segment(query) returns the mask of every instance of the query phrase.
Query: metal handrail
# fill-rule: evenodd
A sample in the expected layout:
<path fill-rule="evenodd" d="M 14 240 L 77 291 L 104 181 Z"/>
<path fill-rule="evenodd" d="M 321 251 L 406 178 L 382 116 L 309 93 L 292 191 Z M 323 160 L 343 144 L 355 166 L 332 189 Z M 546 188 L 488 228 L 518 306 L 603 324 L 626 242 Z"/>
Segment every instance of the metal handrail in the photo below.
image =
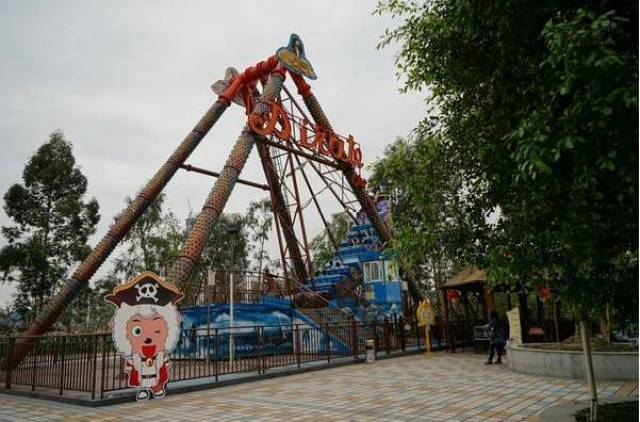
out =
<path fill-rule="evenodd" d="M 275 281 L 280 290 L 279 295 L 274 295 L 283 298 L 286 296 L 294 297 L 301 293 L 309 294 L 316 300 L 320 301 L 328 308 L 335 309 L 339 311 L 349 318 L 356 316 L 364 321 L 367 320 L 366 315 L 362 315 L 362 312 L 355 308 L 350 311 L 345 310 L 344 308 L 334 304 L 317 292 L 293 278 L 256 271 L 245 270 L 243 271 L 218 270 L 212 270 L 218 273 L 224 274 L 224 279 L 231 273 L 241 276 L 251 275 L 261 280 L 265 280 L 268 277 Z M 378 306 L 370 302 L 365 298 L 358 296 L 355 291 L 348 286 L 344 286 L 348 294 L 352 296 L 359 304 L 363 304 L 367 309 L 373 309 L 375 312 L 375 319 L 382 320 L 385 318 L 391 318 L 391 314 Z M 233 296 L 240 295 L 247 293 L 251 294 L 257 292 L 268 293 L 261 289 L 257 290 L 250 289 L 246 290 L 239 289 Z M 294 287 L 291 290 L 287 291 L 288 286 Z"/>

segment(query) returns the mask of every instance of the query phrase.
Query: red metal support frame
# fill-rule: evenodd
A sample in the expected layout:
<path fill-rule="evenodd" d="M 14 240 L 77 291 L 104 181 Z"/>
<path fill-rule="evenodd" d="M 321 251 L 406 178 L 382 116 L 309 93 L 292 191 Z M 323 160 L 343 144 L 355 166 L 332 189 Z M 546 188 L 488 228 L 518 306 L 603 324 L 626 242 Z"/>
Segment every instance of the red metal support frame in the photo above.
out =
<path fill-rule="evenodd" d="M 273 198 L 274 197 L 270 196 L 270 202 L 275 224 L 279 249 L 284 276 L 287 280 L 289 277 L 289 269 L 287 266 L 287 260 L 281 232 L 279 218 L 275 210 L 273 203 Z"/>
<path fill-rule="evenodd" d="M 314 191 L 305 172 L 302 171 L 303 179 L 308 190 L 319 214 L 331 242 L 333 246 L 336 251 L 338 250 L 338 245 L 333 236 L 329 228 L 329 224 L 324 215 L 319 204 Z M 301 161 L 296 155 L 296 160 L 299 166 L 301 166 Z"/>
<path fill-rule="evenodd" d="M 220 173 L 204 169 L 188 164 L 184 164 L 179 167 L 187 171 L 201 174 L 206 175 L 213 177 L 220 177 Z M 265 191 L 269 189 L 267 185 L 258 183 L 240 178 L 237 181 L 237 183 L 257 188 Z"/>

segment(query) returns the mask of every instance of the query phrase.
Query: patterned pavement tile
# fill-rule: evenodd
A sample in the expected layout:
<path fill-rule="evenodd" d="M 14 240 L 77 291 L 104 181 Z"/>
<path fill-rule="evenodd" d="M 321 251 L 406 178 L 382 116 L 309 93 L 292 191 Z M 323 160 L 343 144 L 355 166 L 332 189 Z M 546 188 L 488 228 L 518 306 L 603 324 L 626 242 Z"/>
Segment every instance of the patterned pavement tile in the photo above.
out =
<path fill-rule="evenodd" d="M 44 420 L 93 421 L 175 420 L 196 421 L 355 421 L 538 421 L 537 415 L 546 407 L 561 401 L 568 401 L 588 397 L 587 387 L 580 381 L 532 376 L 511 372 L 505 366 L 483 366 L 483 357 L 478 355 L 437 353 L 428 355 L 417 355 L 380 361 L 370 365 L 355 365 L 173 396 L 144 403 L 132 403 L 99 408 L 90 408 L 0 394 L 0 421 L 37 421 Z M 602 382 L 599 386 L 599 396 L 638 396 L 637 383 Z"/>

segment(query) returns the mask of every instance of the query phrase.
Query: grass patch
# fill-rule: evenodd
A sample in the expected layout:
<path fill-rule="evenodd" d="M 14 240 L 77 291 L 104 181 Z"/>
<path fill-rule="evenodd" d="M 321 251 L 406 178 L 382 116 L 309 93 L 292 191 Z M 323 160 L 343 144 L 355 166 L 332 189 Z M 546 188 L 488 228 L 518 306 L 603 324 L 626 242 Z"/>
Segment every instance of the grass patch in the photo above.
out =
<path fill-rule="evenodd" d="M 597 420 L 600 422 L 637 422 L 639 417 L 638 406 L 638 401 L 629 401 L 631 402 L 626 402 L 602 405 L 598 406 Z M 576 414 L 576 420 L 579 422 L 589 422 L 589 408 L 582 410 Z"/>

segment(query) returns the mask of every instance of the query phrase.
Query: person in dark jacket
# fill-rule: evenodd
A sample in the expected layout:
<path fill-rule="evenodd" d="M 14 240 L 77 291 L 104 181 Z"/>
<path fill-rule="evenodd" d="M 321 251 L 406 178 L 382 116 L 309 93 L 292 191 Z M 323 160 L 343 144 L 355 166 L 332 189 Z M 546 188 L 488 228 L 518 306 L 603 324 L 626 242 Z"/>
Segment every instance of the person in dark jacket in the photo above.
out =
<path fill-rule="evenodd" d="M 501 364 L 501 356 L 502 356 L 505 344 L 505 339 L 501 329 L 498 324 L 497 313 L 495 310 L 492 310 L 490 314 L 489 328 L 490 342 L 490 352 L 488 360 L 485 364 L 493 364 L 493 357 L 497 354 L 496 364 Z"/>

